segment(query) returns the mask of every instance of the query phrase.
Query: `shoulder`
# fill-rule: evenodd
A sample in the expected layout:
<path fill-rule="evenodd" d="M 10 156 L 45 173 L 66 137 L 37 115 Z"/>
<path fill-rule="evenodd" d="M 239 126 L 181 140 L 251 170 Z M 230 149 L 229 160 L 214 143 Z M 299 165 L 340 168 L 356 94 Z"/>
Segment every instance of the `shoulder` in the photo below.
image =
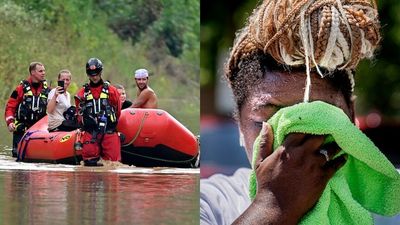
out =
<path fill-rule="evenodd" d="M 154 95 L 155 94 L 153 90 L 149 88 L 145 88 L 147 89 L 142 90 L 139 95 L 146 96 Z"/>
<path fill-rule="evenodd" d="M 48 95 L 48 99 L 50 99 L 54 96 L 56 89 L 54 88 L 52 89 L 51 89 Z"/>
<path fill-rule="evenodd" d="M 110 84 L 108 84 L 108 88 L 109 92 L 111 92 L 116 93 L 114 92 L 118 93 L 117 88 L 114 86 Z"/>
<path fill-rule="evenodd" d="M 26 80 L 21 80 L 15 88 L 15 92 L 14 90 L 13 95 L 17 95 L 14 97 L 18 96 L 22 96 L 24 93 L 24 88 L 26 87 L 30 87 L 30 83 Z"/>
<path fill-rule="evenodd" d="M 21 80 L 19 84 L 20 85 L 22 86 L 27 85 L 31 85 L 32 84 L 32 80 L 30 79 L 23 79 L 25 80 Z"/>
<path fill-rule="evenodd" d="M 81 87 L 77 92 L 77 94 L 75 95 L 82 97 L 85 91 L 85 87 Z"/>
<path fill-rule="evenodd" d="M 24 86 L 30 86 L 31 85 L 29 81 L 27 80 L 21 80 L 17 86 L 16 85 L 16 89 L 20 89 L 23 90 Z"/>
<path fill-rule="evenodd" d="M 148 87 L 147 90 L 153 94 L 155 94 L 154 90 L 152 88 Z"/>
<path fill-rule="evenodd" d="M 249 191 L 249 178 L 251 170 L 247 168 L 241 168 L 235 172 L 232 176 L 228 176 L 219 174 L 213 176 L 207 179 L 202 179 L 200 183 L 201 187 L 200 194 L 200 215 L 202 224 L 230 224 L 238 217 L 239 217 L 250 204 Z"/>
<path fill-rule="evenodd" d="M 119 96 L 120 95 L 118 91 L 115 87 L 116 86 L 110 85 L 108 85 L 108 91 L 110 95 L 115 96 Z"/>
<path fill-rule="evenodd" d="M 47 80 L 44 80 L 40 82 L 40 83 L 42 87 L 43 88 L 50 89 L 48 85 Z"/>
<path fill-rule="evenodd" d="M 17 85 L 15 89 L 17 91 L 23 91 L 24 87 L 25 86 L 21 83 Z"/>
<path fill-rule="evenodd" d="M 81 92 L 83 93 L 85 90 L 85 86 L 81 87 L 78 91 L 78 93 L 82 93 Z"/>

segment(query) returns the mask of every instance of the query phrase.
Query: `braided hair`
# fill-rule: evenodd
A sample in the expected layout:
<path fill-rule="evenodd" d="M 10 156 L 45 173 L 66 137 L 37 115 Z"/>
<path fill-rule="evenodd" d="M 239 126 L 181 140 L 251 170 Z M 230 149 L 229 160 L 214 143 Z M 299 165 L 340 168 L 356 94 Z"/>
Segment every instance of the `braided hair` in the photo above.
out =
<path fill-rule="evenodd" d="M 308 102 L 311 82 L 310 72 L 315 71 L 322 77 L 328 76 L 336 85 L 343 86 L 349 101 L 354 88 L 354 70 L 362 58 L 371 58 L 381 39 L 379 32 L 380 27 L 375 0 L 265 0 L 253 12 L 249 19 L 247 24 L 237 35 L 225 68 L 225 77 L 233 90 L 239 109 L 246 96 L 246 87 L 262 78 L 267 70 L 274 70 L 281 71 L 287 69 L 305 71 L 307 76 L 304 101 Z"/>

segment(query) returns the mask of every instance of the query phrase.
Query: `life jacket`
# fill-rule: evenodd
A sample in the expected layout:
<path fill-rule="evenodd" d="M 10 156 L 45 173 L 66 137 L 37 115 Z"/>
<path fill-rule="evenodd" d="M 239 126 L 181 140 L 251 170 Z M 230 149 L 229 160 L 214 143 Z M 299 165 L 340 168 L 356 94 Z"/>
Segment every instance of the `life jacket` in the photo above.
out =
<path fill-rule="evenodd" d="M 104 133 L 107 131 L 115 131 L 117 124 L 117 119 L 114 107 L 110 104 L 109 99 L 109 82 L 104 82 L 99 98 L 95 99 L 90 90 L 90 86 L 87 82 L 84 86 L 84 101 L 81 107 L 82 120 L 83 124 L 83 129 L 87 131 L 99 131 L 100 133 Z"/>
<path fill-rule="evenodd" d="M 49 90 L 48 86 L 46 81 L 41 81 L 43 86 L 41 92 L 36 95 L 34 95 L 31 88 L 31 84 L 26 80 L 22 80 L 21 83 L 23 87 L 23 93 L 24 93 L 22 102 L 17 106 L 16 115 L 16 119 L 18 123 L 23 123 L 29 127 L 45 116 L 47 107 L 47 101 Z"/>

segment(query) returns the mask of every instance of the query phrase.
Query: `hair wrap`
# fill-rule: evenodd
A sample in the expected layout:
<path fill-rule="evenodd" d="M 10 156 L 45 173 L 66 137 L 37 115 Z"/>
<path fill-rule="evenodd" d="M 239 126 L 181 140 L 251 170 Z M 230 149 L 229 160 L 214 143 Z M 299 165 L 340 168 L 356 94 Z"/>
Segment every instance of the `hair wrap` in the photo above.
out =
<path fill-rule="evenodd" d="M 136 79 L 143 78 L 147 78 L 148 76 L 148 71 L 145 69 L 139 69 L 135 71 L 135 77 Z"/>

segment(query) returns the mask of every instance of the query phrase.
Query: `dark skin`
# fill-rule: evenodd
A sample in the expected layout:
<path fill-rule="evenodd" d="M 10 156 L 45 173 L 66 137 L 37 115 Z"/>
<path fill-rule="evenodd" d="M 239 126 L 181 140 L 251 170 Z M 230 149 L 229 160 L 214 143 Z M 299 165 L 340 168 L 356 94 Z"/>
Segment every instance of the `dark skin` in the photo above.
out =
<path fill-rule="evenodd" d="M 268 72 L 261 82 L 251 91 L 244 104 L 239 110 L 239 126 L 244 138 L 246 152 L 250 161 L 252 157 L 252 146 L 257 136 L 261 133 L 260 151 L 256 159 L 257 194 L 254 200 L 247 210 L 236 220 L 233 224 L 297 224 L 303 215 L 313 207 L 320 197 L 327 183 L 337 170 L 343 166 L 346 160 L 344 155 L 327 162 L 324 156 L 319 153 L 325 137 L 321 136 L 296 133 L 289 134 L 282 145 L 274 153 L 272 148 L 273 138 L 273 132 L 270 126 L 262 122 L 267 120 L 281 108 L 299 103 L 303 101 L 306 73 L 296 72 L 291 73 L 283 72 Z M 341 108 L 350 118 L 354 117 L 353 106 L 347 104 L 342 93 L 325 79 L 321 78 L 313 73 L 310 81 L 312 81 L 310 97 L 310 101 L 321 100 Z M 328 150 L 330 160 L 341 150 L 335 143 L 322 147 Z"/>

